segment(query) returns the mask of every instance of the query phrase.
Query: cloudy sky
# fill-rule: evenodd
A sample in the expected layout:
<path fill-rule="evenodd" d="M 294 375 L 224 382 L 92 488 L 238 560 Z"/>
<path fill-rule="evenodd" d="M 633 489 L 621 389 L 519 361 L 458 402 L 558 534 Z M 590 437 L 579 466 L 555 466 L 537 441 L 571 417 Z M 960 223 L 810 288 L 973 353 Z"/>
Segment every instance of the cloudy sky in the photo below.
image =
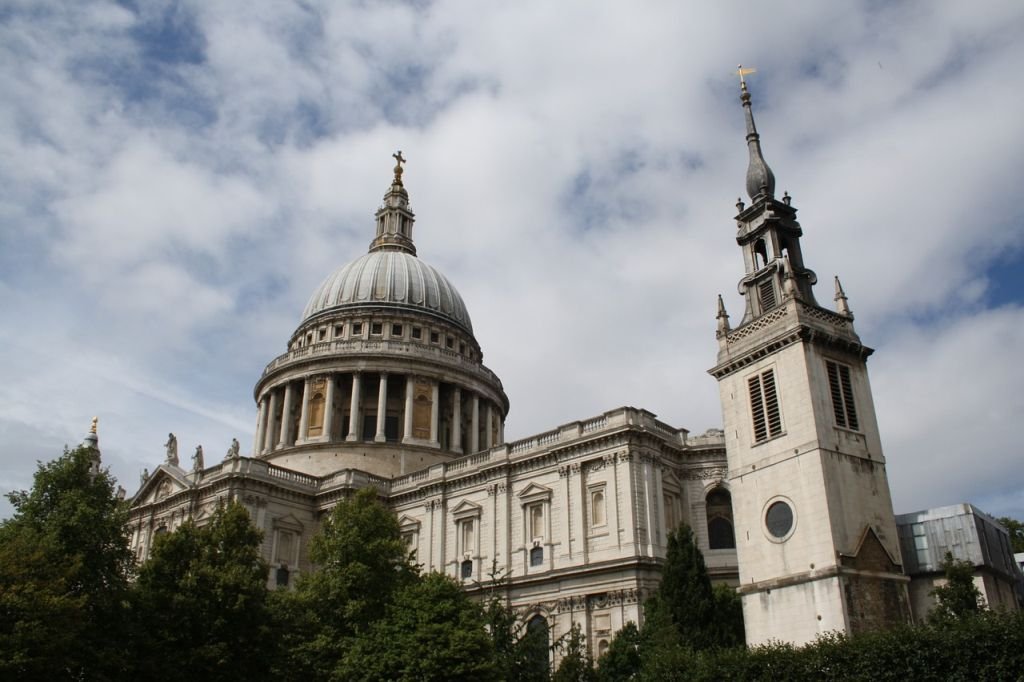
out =
<path fill-rule="evenodd" d="M 830 305 L 830 277 L 841 276 L 862 338 L 877 351 L 869 363 L 897 513 L 968 500 L 994 514 L 1024 518 L 1024 464 L 1018 427 L 1024 419 L 1024 210 L 1017 196 L 1024 171 L 1023 6 L 1018 0 L 812 3 L 548 2 L 55 2 L 9 0 L 0 11 L 0 387 L 0 489 L 27 488 L 36 464 L 79 442 L 93 414 L 99 416 L 104 460 L 132 494 L 142 468 L 159 464 L 168 431 L 176 433 L 186 454 L 199 442 L 216 459 L 236 436 L 248 449 L 256 419 L 251 389 L 266 363 L 283 351 L 312 290 L 336 267 L 365 252 L 397 148 L 405 154 L 419 256 L 449 275 L 467 302 L 488 365 L 502 378 L 513 407 L 506 426 L 510 441 L 625 404 L 645 408 L 696 433 L 721 424 L 716 383 L 705 371 L 715 363 L 715 295 L 722 292 L 735 323 L 743 312 L 735 286 L 743 271 L 732 219 L 745 182 L 746 154 L 735 64 L 757 67 L 750 81 L 766 159 L 800 211 L 805 261 L 820 275 L 819 300 Z"/>

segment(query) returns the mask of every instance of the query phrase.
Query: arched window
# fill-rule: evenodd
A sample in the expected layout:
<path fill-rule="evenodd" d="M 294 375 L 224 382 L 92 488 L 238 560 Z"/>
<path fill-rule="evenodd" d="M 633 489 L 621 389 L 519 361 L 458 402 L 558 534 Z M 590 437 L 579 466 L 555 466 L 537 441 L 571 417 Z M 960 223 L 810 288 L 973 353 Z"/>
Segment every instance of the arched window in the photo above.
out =
<path fill-rule="evenodd" d="M 709 549 L 735 549 L 735 541 L 730 493 L 723 488 L 715 488 L 709 492 L 706 498 L 707 523 L 709 542 Z"/>
<path fill-rule="evenodd" d="M 540 546 L 536 546 L 531 549 L 529 554 L 530 560 L 530 566 L 534 567 L 543 565 L 543 548 Z"/>
<path fill-rule="evenodd" d="M 754 260 L 755 270 L 758 270 L 768 264 L 768 257 L 766 244 L 763 239 L 758 239 L 754 246 Z"/>
<path fill-rule="evenodd" d="M 591 491 L 591 526 L 602 526 L 606 524 L 606 518 L 605 497 L 604 488 L 602 487 Z"/>
<path fill-rule="evenodd" d="M 470 559 L 465 559 L 461 564 L 461 577 L 464 579 L 472 578 L 473 574 L 473 561 Z"/>

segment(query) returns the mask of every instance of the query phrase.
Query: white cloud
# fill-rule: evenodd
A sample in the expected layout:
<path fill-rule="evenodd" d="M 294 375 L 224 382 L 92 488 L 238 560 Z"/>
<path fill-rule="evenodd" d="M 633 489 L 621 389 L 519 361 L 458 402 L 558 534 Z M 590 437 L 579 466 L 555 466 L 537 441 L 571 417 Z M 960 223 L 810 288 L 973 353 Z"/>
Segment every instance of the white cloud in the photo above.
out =
<path fill-rule="evenodd" d="M 52 3 L 37 11 L 16 7 L 0 26 L 0 156 L 0 239 L 14 247 L 0 254 L 0 336 L 19 349 L 0 361 L 0 404 L 14 449 L 0 451 L 0 481 L 28 486 L 29 462 L 61 439 L 76 440 L 93 412 L 100 413 L 104 450 L 131 488 L 139 467 L 157 463 L 167 430 L 216 450 L 252 420 L 251 387 L 265 363 L 282 351 L 311 290 L 334 268 L 364 252 L 397 147 L 410 159 L 405 178 L 418 219 L 415 235 L 421 256 L 451 277 L 468 304 L 487 362 L 502 378 L 512 401 L 508 435 L 513 439 L 622 404 L 636 404 L 697 432 L 720 422 L 716 385 L 704 372 L 714 361 L 714 297 L 723 292 L 735 324 L 743 311 L 734 288 L 742 269 L 731 220 L 747 162 L 733 65 L 740 60 L 760 68 L 750 82 L 767 159 L 801 211 L 805 260 L 821 277 L 818 296 L 827 305 L 831 274 L 842 276 L 865 341 L 878 347 L 872 374 L 897 506 L 902 510 L 976 498 L 1024 518 L 1024 474 L 1013 463 L 1013 414 L 1020 413 L 1012 348 L 1020 343 L 1020 302 L 988 310 L 991 260 L 1023 246 L 1022 212 L 1013 198 L 1024 134 L 1015 117 L 1024 96 L 1007 82 L 1006 65 L 1022 62 L 1020 3 L 992 1 L 969 7 L 956 2 L 883 5 L 718 3 L 712 9 L 651 2 L 620 5 L 579 2 L 380 4 L 194 3 L 133 13 L 113 3 Z M 939 377 L 949 377 L 957 391 L 939 391 Z"/>

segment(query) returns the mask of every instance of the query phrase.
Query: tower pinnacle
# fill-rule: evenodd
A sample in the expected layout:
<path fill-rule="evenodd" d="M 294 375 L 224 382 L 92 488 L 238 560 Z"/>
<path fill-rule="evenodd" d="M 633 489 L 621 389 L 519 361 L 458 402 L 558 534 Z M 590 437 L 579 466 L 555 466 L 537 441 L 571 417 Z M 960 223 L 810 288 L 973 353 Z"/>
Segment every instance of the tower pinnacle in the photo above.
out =
<path fill-rule="evenodd" d="M 752 112 L 751 97 L 745 80 L 745 76 L 756 72 L 755 69 L 745 68 L 739 64 L 737 72 L 740 78 L 742 107 L 744 107 L 746 123 L 746 137 L 749 153 L 749 163 L 746 176 L 746 190 L 753 203 L 766 198 L 774 198 L 775 179 L 771 170 L 764 159 Z"/>
<path fill-rule="evenodd" d="M 414 221 L 414 215 L 409 207 L 409 197 L 402 180 L 403 166 L 406 161 L 400 150 L 392 155 L 396 162 L 392 184 L 383 199 L 383 204 L 376 213 L 376 235 L 370 246 L 370 251 L 387 250 L 397 250 L 416 255 L 416 250 L 412 238 L 412 229 Z"/>

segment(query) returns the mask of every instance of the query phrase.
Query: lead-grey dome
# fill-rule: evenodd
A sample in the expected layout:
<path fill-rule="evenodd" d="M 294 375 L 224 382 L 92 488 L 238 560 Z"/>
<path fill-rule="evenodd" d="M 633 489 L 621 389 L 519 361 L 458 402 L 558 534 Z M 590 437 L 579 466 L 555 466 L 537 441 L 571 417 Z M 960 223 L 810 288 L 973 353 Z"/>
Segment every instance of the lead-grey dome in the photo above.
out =
<path fill-rule="evenodd" d="M 466 307 L 459 293 L 443 274 L 410 253 L 399 250 L 382 249 L 373 251 L 341 267 L 325 279 L 313 294 L 303 313 L 303 322 L 325 312 L 370 307 L 391 307 L 408 311 L 423 312 L 450 322 L 472 334 L 472 324 Z"/>

